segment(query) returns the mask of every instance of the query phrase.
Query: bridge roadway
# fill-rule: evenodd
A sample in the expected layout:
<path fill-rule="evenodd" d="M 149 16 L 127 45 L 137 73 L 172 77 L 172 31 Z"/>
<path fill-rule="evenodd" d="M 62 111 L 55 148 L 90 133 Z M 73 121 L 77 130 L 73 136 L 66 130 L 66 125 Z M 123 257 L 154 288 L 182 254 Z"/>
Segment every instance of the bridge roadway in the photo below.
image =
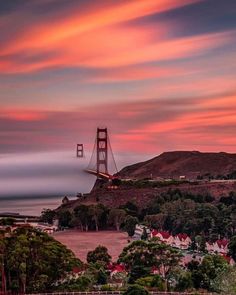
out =
<path fill-rule="evenodd" d="M 84 171 L 95 176 L 97 176 L 104 179 L 111 179 L 114 177 L 111 175 L 106 173 L 100 172 L 98 173 L 97 171 L 89 169 L 87 169 Z"/>

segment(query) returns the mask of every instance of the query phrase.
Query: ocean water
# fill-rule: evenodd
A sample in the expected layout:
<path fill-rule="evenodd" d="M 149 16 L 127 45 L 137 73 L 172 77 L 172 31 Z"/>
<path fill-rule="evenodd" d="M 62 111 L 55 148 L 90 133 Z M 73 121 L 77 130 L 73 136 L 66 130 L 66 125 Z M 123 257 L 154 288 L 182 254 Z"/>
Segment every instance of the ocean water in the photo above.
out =
<path fill-rule="evenodd" d="M 47 196 L 39 197 L 33 196 L 35 197 L 18 197 L 0 198 L 0 213 L 6 212 L 13 213 L 17 213 L 36 216 L 39 216 L 43 209 L 54 209 L 58 207 L 61 203 L 62 197 L 60 196 Z"/>

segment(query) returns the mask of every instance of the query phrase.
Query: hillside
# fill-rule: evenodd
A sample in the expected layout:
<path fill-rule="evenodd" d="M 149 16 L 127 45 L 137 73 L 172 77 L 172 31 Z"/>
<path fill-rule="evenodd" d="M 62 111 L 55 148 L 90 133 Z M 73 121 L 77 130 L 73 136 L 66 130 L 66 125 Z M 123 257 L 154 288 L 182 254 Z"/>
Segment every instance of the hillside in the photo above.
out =
<path fill-rule="evenodd" d="M 222 153 L 204 153 L 196 151 L 176 151 L 172 152 L 165 152 L 158 156 L 147 161 L 128 166 L 122 169 L 118 174 L 121 178 L 137 178 L 137 179 L 162 177 L 165 178 L 179 178 L 179 176 L 185 176 L 188 178 L 195 178 L 198 176 L 205 176 L 210 175 L 214 177 L 225 176 L 232 173 L 236 171 L 236 154 Z"/>
<path fill-rule="evenodd" d="M 128 201 L 133 201 L 141 208 L 145 208 L 150 201 L 163 194 L 167 193 L 171 190 L 178 190 L 186 194 L 201 195 L 211 195 L 217 202 L 222 196 L 227 197 L 231 192 L 236 192 L 236 180 L 232 181 L 228 180 L 224 181 L 220 180 L 212 181 L 205 180 L 201 181 L 161 181 L 155 180 L 147 181 L 142 179 L 149 178 L 152 173 L 152 178 L 164 177 L 163 178 L 178 178 L 183 175 L 187 178 L 193 179 L 201 175 L 204 178 L 213 177 L 218 178 L 232 174 L 235 179 L 236 173 L 236 154 L 220 153 L 207 153 L 182 151 L 180 152 L 166 152 L 150 160 L 125 167 L 117 174 L 123 179 L 136 179 L 134 180 L 122 181 L 118 188 L 114 189 L 109 188 L 110 184 L 97 179 L 91 192 L 82 198 L 75 200 L 63 205 L 63 209 L 72 209 L 82 203 L 88 205 L 97 203 L 101 203 L 109 207 L 118 207 L 124 204 Z"/>

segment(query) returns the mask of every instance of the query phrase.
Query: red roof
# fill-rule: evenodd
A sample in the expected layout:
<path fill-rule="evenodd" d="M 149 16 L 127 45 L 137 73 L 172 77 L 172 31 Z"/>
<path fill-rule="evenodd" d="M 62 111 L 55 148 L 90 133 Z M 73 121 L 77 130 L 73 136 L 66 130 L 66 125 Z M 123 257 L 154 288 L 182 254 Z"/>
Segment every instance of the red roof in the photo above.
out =
<path fill-rule="evenodd" d="M 171 235 L 170 236 L 169 232 L 162 231 L 164 232 L 159 232 L 162 236 L 164 239 L 168 239 Z"/>
<path fill-rule="evenodd" d="M 153 230 L 152 233 L 153 236 L 157 236 L 159 233 L 161 235 L 163 239 L 168 239 L 171 235 L 170 236 L 169 232 L 162 231 L 160 232 L 156 230 Z"/>
<path fill-rule="evenodd" d="M 122 264 L 113 264 L 111 263 L 107 265 L 107 268 L 112 272 L 116 271 L 117 272 L 125 272 L 126 270 L 124 265 Z"/>
<path fill-rule="evenodd" d="M 118 265 L 116 265 L 113 270 L 114 271 L 121 272 L 125 272 L 125 266 L 120 264 Z"/>
<path fill-rule="evenodd" d="M 228 245 L 229 241 L 225 239 L 220 239 L 222 240 L 217 240 L 216 242 L 219 248 L 224 248 Z"/>
<path fill-rule="evenodd" d="M 158 231 L 156 230 L 152 230 L 152 236 L 156 236 L 158 233 Z"/>
<path fill-rule="evenodd" d="M 180 233 L 177 235 L 180 240 L 183 241 L 181 240 L 186 240 L 188 237 L 189 236 L 185 233 Z"/>
<path fill-rule="evenodd" d="M 112 271 L 114 267 L 113 263 L 110 262 L 107 266 L 107 269 L 111 271 Z"/>

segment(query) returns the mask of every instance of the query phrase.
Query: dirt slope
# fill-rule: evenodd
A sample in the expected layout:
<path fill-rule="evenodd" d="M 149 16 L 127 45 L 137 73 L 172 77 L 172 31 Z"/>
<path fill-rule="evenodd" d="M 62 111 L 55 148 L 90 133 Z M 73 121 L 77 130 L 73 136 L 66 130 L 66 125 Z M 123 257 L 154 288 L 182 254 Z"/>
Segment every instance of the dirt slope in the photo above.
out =
<path fill-rule="evenodd" d="M 203 175 L 209 174 L 213 176 L 222 175 L 226 175 L 235 171 L 236 171 L 236 154 L 223 153 L 203 153 L 196 151 L 176 151 L 172 152 L 166 152 L 156 157 L 145 162 L 141 162 L 133 165 L 128 166 L 122 169 L 119 173 L 120 177 L 135 178 L 142 179 L 152 177 L 178 178 L 180 176 L 184 176 L 194 178 L 198 175 L 205 176 Z"/>

